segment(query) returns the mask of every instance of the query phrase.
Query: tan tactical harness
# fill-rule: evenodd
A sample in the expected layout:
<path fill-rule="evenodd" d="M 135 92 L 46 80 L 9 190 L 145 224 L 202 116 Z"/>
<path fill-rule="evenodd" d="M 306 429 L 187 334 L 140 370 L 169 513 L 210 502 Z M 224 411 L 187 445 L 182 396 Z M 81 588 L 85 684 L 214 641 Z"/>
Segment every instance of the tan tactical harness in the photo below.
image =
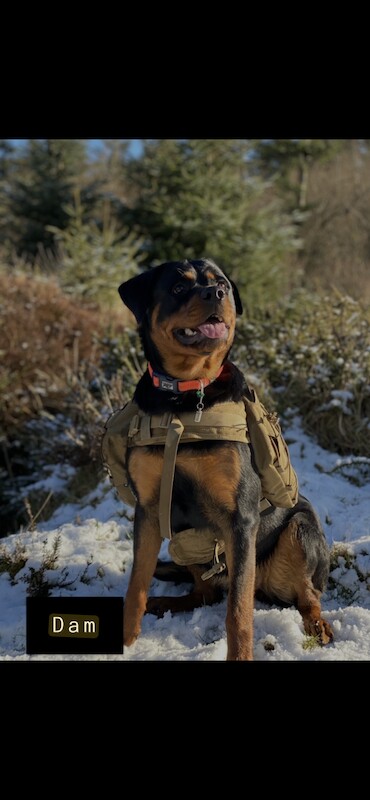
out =
<path fill-rule="evenodd" d="M 200 419 L 194 412 L 154 414 L 145 414 L 134 401 L 112 414 L 106 423 L 102 443 L 102 455 L 104 464 L 122 500 L 131 505 L 136 505 L 136 499 L 130 487 L 126 464 L 128 447 L 164 445 L 164 453 L 159 502 L 159 519 L 161 536 L 170 540 L 169 550 L 174 560 L 180 564 L 205 563 L 213 558 L 213 566 L 202 575 L 205 580 L 226 567 L 217 557 L 225 551 L 223 539 L 217 540 L 211 530 L 188 529 L 172 536 L 171 525 L 171 503 L 176 460 L 179 443 L 209 440 L 225 440 L 251 444 L 255 462 L 261 481 L 260 513 L 272 506 L 293 507 L 298 500 L 298 482 L 296 474 L 292 467 L 287 446 L 283 438 L 277 415 L 267 411 L 257 397 L 255 391 L 251 389 L 253 400 L 245 397 L 239 402 L 216 403 L 212 408 L 203 411 Z"/>
<path fill-rule="evenodd" d="M 194 412 L 186 412 L 176 415 L 169 412 L 162 415 L 146 415 L 138 410 L 131 420 L 128 431 L 128 447 L 158 445 L 164 445 L 164 457 L 160 491 L 159 510 L 160 529 L 162 538 L 172 538 L 171 526 L 170 522 L 172 493 L 177 453 L 179 443 L 187 443 L 206 440 L 221 440 L 236 441 L 246 443 L 250 442 L 246 421 L 244 402 L 215 404 L 210 410 L 203 411 L 201 422 L 194 422 Z"/>

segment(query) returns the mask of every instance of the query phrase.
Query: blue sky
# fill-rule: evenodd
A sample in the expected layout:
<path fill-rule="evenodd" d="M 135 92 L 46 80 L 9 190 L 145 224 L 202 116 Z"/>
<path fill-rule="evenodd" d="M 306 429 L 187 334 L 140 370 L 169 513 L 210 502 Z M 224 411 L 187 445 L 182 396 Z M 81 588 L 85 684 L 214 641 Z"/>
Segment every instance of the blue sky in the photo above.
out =
<path fill-rule="evenodd" d="M 139 139 L 132 139 L 127 141 L 130 141 L 129 150 L 130 154 L 134 157 L 136 157 L 140 155 L 142 149 L 141 140 Z M 86 139 L 92 151 L 97 149 L 103 146 L 103 139 Z M 22 146 L 29 140 L 25 139 L 10 139 L 10 142 L 16 146 Z"/>
<path fill-rule="evenodd" d="M 137 157 L 141 153 L 142 149 L 141 140 L 139 139 L 133 139 L 131 140 L 126 140 L 130 142 L 129 147 L 129 152 L 133 157 Z M 89 145 L 92 151 L 104 146 L 103 143 L 104 140 L 100 139 L 88 139 Z"/>

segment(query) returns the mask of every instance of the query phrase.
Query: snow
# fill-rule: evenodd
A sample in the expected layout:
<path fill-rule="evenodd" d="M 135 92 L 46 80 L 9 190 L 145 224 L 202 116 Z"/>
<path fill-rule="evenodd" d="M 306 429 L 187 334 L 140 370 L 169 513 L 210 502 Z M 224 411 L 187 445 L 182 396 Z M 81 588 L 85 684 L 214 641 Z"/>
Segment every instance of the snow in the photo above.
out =
<path fill-rule="evenodd" d="M 133 511 L 119 501 L 107 478 L 79 504 L 61 506 L 47 523 L 39 524 L 35 531 L 21 531 L 0 541 L 0 553 L 24 553 L 25 565 L 12 577 L 6 572 L 0 573 L 0 661 L 83 660 L 116 661 L 223 661 L 226 656 L 226 638 L 225 631 L 226 599 L 218 604 L 175 615 L 167 612 L 161 620 L 149 615 L 144 616 L 141 635 L 132 647 L 124 649 L 124 654 L 102 655 L 30 655 L 26 653 L 26 599 L 32 574 L 44 563 L 43 580 L 49 584 L 51 597 L 125 596 L 132 563 L 132 527 Z M 310 499 L 320 516 L 329 545 L 336 554 L 326 591 L 322 600 L 323 615 L 330 623 L 334 633 L 334 642 L 323 648 L 314 645 L 304 633 L 301 616 L 296 609 L 271 606 L 256 601 L 254 615 L 254 659 L 262 661 L 370 661 L 370 493 L 365 489 L 366 479 L 360 471 L 361 459 L 343 458 L 322 449 L 302 431 L 299 419 L 294 417 L 284 431 L 299 479 L 301 492 Z M 150 594 L 184 594 L 189 587 L 165 584 L 153 579 Z M 57 468 L 48 478 L 47 489 L 60 490 L 60 473 Z M 165 542 L 160 555 L 167 558 Z"/>

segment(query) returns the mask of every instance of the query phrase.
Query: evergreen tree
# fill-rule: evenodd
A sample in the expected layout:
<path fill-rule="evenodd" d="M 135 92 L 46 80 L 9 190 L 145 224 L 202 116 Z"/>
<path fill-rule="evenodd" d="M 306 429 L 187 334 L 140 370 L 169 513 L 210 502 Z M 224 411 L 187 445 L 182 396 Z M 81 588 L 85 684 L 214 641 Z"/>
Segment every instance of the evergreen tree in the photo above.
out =
<path fill-rule="evenodd" d="M 18 159 L 16 175 L 11 189 L 9 205 L 13 220 L 12 241 L 18 253 L 32 260 L 41 247 L 54 253 L 54 233 L 47 227 L 51 225 L 63 229 L 68 223 L 69 219 L 66 207 L 72 200 L 73 189 L 85 166 L 85 143 L 81 140 L 29 140 L 24 152 Z"/>
<path fill-rule="evenodd" d="M 272 182 L 292 220 L 299 225 L 301 244 L 296 264 L 302 273 L 302 280 L 308 285 L 331 291 L 333 286 L 340 291 L 348 292 L 357 298 L 368 299 L 370 291 L 369 265 L 370 261 L 369 206 L 370 166 L 369 140 L 363 139 L 332 140 L 308 139 L 282 140 L 262 140 L 254 143 L 256 172 Z"/>
<path fill-rule="evenodd" d="M 247 140 L 157 140 L 144 142 L 143 155 L 127 164 L 127 177 L 129 189 L 134 195 L 130 209 L 126 208 L 124 219 L 144 237 L 145 264 L 155 264 L 163 261 L 187 258 L 212 257 L 245 289 L 244 298 L 251 302 L 273 297 L 287 270 L 286 255 L 295 248 L 294 234 L 289 222 L 280 211 L 279 204 L 270 197 L 266 183 L 258 176 L 252 174 L 250 162 L 251 146 Z"/>
<path fill-rule="evenodd" d="M 314 165 L 310 174 L 309 201 L 312 212 L 302 226 L 302 237 L 304 245 L 301 255 L 301 262 L 310 285 L 315 284 L 328 290 L 333 287 L 365 302 L 369 301 L 370 293 L 370 151 L 366 140 L 346 140 L 344 147 L 329 161 Z"/>
<path fill-rule="evenodd" d="M 291 211 L 298 210 L 302 212 L 307 209 L 308 199 L 308 185 L 310 169 L 315 163 L 329 159 L 345 146 L 345 140 L 309 139 L 273 139 L 269 140 L 255 140 L 254 145 L 254 154 L 255 162 L 264 178 L 273 179 L 285 198 L 286 203 Z"/>
<path fill-rule="evenodd" d="M 125 175 L 129 141 L 120 139 L 113 140 L 100 140 L 99 146 L 90 154 L 89 177 L 93 182 L 92 187 L 95 214 L 102 219 L 101 209 L 108 198 L 112 212 L 115 216 L 119 215 L 128 200 L 128 195 Z M 86 209 L 88 197 L 84 188 L 83 196 L 85 209 Z"/>
<path fill-rule="evenodd" d="M 14 157 L 15 149 L 13 145 L 7 140 L 0 140 L 0 245 L 6 240 L 9 234 L 9 228 L 11 224 L 11 216 L 9 208 L 9 195 L 12 177 L 15 161 Z"/>
<path fill-rule="evenodd" d="M 8 178 L 12 168 L 12 158 L 14 154 L 15 150 L 14 145 L 8 140 L 0 139 L 0 180 L 1 184 Z"/>
<path fill-rule="evenodd" d="M 102 225 L 92 221 L 87 221 L 79 192 L 76 190 L 73 205 L 65 207 L 69 222 L 67 227 L 62 230 L 53 226 L 51 230 L 58 245 L 58 275 L 60 283 L 65 292 L 101 303 L 116 303 L 121 307 L 117 289 L 120 283 L 130 278 L 136 273 L 141 260 L 140 248 L 141 243 L 133 232 L 118 227 L 111 210 L 109 200 L 104 203 Z"/>

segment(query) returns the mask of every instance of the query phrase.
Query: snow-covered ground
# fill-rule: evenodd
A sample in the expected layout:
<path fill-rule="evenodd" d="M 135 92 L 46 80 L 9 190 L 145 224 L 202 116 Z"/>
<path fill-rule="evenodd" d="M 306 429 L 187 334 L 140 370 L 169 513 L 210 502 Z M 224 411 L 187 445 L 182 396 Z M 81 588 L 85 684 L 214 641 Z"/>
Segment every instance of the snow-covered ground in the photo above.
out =
<path fill-rule="evenodd" d="M 0 574 L 0 660 L 120 660 L 224 660 L 226 656 L 225 622 L 226 602 L 173 616 L 169 612 L 160 620 L 149 614 L 144 617 L 141 636 L 131 648 L 125 648 L 123 655 L 26 655 L 26 599 L 32 576 L 42 573 L 42 580 L 51 586 L 51 594 L 65 597 L 122 596 L 126 593 L 132 560 L 132 509 L 123 507 L 107 479 L 80 504 L 60 507 L 49 521 L 38 526 L 36 531 L 21 532 L 0 541 L 0 553 L 25 553 L 26 564 L 12 577 L 6 570 Z M 331 623 L 335 638 L 333 643 L 323 648 L 316 646 L 305 636 L 300 615 L 294 608 L 283 609 L 256 602 L 254 617 L 255 661 L 333 661 L 370 660 L 370 494 L 366 485 L 366 463 L 358 459 L 342 458 L 323 450 L 302 432 L 299 421 L 296 417 L 283 431 L 289 443 L 292 460 L 298 474 L 302 493 L 310 499 L 320 515 L 327 539 L 336 556 L 322 605 L 324 617 Z M 153 579 L 150 594 L 184 594 L 189 587 L 161 583 Z M 54 469 L 53 479 L 60 482 L 60 470 Z M 164 543 L 160 557 L 167 557 Z"/>

